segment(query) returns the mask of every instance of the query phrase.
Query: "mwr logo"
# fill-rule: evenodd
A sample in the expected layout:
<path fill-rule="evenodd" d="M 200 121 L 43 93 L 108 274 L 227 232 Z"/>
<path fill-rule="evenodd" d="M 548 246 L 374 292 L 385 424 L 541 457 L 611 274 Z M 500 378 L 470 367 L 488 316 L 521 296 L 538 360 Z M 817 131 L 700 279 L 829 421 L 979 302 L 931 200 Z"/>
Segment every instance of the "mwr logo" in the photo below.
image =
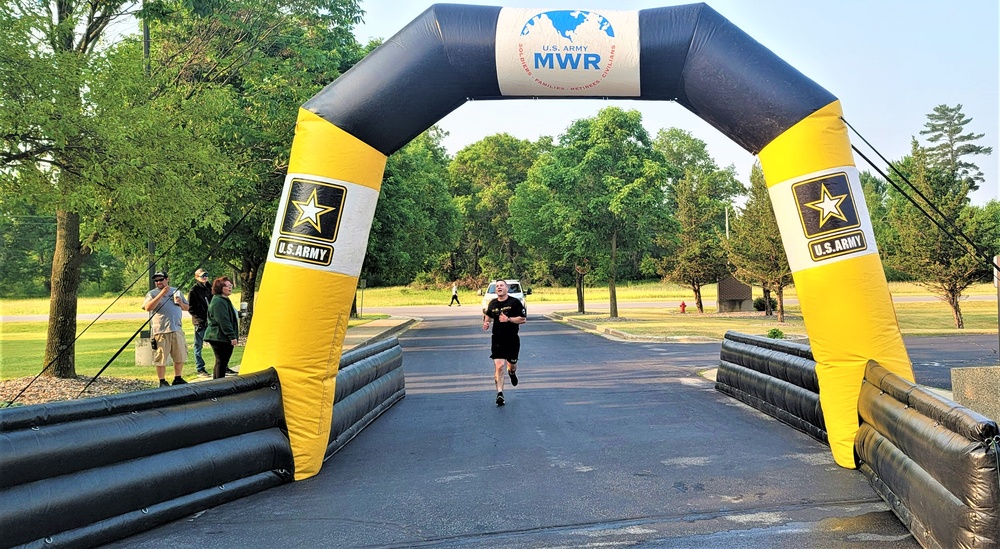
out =
<path fill-rule="evenodd" d="M 295 178 L 290 185 L 283 219 L 280 229 L 280 234 L 299 236 L 332 243 L 336 240 L 342 215 L 343 206 L 347 191 L 345 187 L 328 183 Z"/>
<path fill-rule="evenodd" d="M 610 75 L 614 68 L 617 48 L 615 30 L 610 22 L 603 16 L 594 12 L 574 10 L 546 11 L 531 17 L 524 25 L 520 32 L 521 38 L 518 42 L 518 56 L 522 69 L 537 85 L 556 91 L 581 91 L 594 88 Z"/>
<path fill-rule="evenodd" d="M 811 238 L 846 229 L 860 227 L 860 222 L 848 178 L 847 173 L 838 173 L 793 184 L 792 188 L 802 227 L 807 238 Z"/>

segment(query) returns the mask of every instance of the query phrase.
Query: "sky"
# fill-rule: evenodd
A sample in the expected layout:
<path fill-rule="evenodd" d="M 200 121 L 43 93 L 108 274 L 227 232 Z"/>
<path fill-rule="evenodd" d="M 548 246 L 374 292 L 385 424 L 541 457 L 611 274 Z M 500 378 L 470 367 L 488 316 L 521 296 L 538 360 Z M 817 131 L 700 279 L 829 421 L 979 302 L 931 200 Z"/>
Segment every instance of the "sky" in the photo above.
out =
<path fill-rule="evenodd" d="M 998 173 L 1000 122 L 998 90 L 1000 86 L 1000 8 L 996 0 L 864 0 L 711 0 L 707 4 L 767 48 L 841 100 L 845 118 L 888 160 L 899 160 L 910 152 L 912 139 L 928 144 L 919 133 L 936 105 L 962 105 L 965 116 L 973 118 L 965 130 L 986 135 L 978 143 L 995 149 L 992 155 L 969 158 L 979 166 L 987 180 L 971 198 L 975 205 L 999 198 Z M 756 158 L 681 106 L 672 102 L 617 100 L 544 100 L 470 101 L 437 123 L 449 134 L 443 143 L 451 154 L 491 134 L 506 133 L 530 141 L 547 134 L 556 138 L 575 120 L 592 116 L 607 105 L 639 110 L 649 133 L 672 127 L 683 128 L 707 143 L 709 152 L 720 166 L 734 165 L 745 184 Z M 428 1 L 399 0 L 363 0 L 364 22 L 354 30 L 362 44 L 373 38 L 389 38 L 433 4 Z M 692 3 L 671 1 L 589 0 L 584 2 L 500 0 L 491 1 L 459 0 L 454 3 L 511 7 L 555 9 L 636 10 Z M 851 141 L 873 159 L 877 158 L 852 134 Z M 855 159 L 860 170 L 874 171 L 860 158 Z"/>

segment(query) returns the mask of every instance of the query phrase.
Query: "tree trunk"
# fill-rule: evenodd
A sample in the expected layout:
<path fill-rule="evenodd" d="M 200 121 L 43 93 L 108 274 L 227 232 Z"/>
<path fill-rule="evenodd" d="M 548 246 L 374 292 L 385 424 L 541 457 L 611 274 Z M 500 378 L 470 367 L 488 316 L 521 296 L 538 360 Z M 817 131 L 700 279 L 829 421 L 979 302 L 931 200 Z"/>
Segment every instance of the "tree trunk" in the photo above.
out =
<path fill-rule="evenodd" d="M 242 320 L 241 318 L 239 336 L 245 340 L 249 332 L 253 316 L 255 296 L 255 288 L 261 262 L 256 259 L 243 258 L 243 263 L 241 271 L 239 275 L 241 286 L 241 301 L 248 303 L 248 307 Z"/>
<path fill-rule="evenodd" d="M 55 247 L 52 264 L 49 321 L 44 361 L 45 374 L 61 378 L 75 378 L 75 348 L 77 305 L 77 300 L 81 277 L 81 265 L 91 250 L 80 247 L 80 220 L 78 214 L 61 210 L 57 210 L 56 215 L 57 222 Z"/>
<path fill-rule="evenodd" d="M 350 313 L 348 318 L 358 318 L 357 297 L 357 290 L 356 290 L 353 298 Z"/>
<path fill-rule="evenodd" d="M 612 233 L 611 246 L 609 288 L 610 318 L 618 318 L 618 313 L 616 291 L 615 283 L 616 279 L 617 243 L 617 229 Z"/>
<path fill-rule="evenodd" d="M 586 273 L 578 266 L 575 270 L 577 304 L 578 308 L 577 312 L 581 314 L 585 314 L 585 302 L 584 281 Z"/>
<path fill-rule="evenodd" d="M 692 289 L 695 296 L 696 305 L 698 312 L 703 314 L 704 312 L 702 297 L 701 292 L 701 287 L 699 283 L 695 282 L 696 283 L 692 283 Z"/>
<path fill-rule="evenodd" d="M 779 284 L 776 289 L 777 299 L 777 321 L 781 323 L 785 322 L 783 302 L 783 285 Z"/>
<path fill-rule="evenodd" d="M 946 299 L 952 310 L 957 329 L 964 329 L 964 322 L 960 306 L 960 292 L 948 291 L 946 295 Z"/>
<path fill-rule="evenodd" d="M 770 303 L 771 299 L 770 295 L 771 293 L 769 286 L 764 286 L 763 289 L 764 306 L 764 310 L 765 316 L 769 316 L 773 315 L 773 310 Z"/>

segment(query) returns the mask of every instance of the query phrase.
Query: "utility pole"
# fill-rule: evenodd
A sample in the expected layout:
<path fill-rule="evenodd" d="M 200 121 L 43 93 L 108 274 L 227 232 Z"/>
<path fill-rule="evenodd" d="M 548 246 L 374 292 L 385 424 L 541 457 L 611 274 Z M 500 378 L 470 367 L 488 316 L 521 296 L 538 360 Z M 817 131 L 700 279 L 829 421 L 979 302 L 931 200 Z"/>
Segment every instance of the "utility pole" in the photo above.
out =
<path fill-rule="evenodd" d="M 148 21 L 144 13 L 142 21 L 143 43 L 143 59 L 144 73 L 148 80 L 150 74 L 150 35 Z M 155 257 L 155 242 L 153 238 L 149 238 L 147 244 L 149 261 L 148 280 L 148 289 L 153 290 L 155 285 L 152 279 L 153 275 L 156 270 Z"/>

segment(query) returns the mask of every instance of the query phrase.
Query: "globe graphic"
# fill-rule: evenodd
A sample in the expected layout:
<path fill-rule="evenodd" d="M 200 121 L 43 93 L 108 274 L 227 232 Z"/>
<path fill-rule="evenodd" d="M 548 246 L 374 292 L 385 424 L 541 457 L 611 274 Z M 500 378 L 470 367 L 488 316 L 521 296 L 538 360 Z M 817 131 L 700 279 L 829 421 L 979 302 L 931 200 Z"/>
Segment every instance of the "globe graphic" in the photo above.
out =
<path fill-rule="evenodd" d="M 614 38 L 614 31 L 612 25 L 601 15 L 593 12 L 576 10 L 560 10 L 543 12 L 531 18 L 522 28 L 521 35 L 526 36 L 537 31 L 554 29 L 558 35 L 572 42 L 580 27 L 593 25 L 610 38 Z"/>

